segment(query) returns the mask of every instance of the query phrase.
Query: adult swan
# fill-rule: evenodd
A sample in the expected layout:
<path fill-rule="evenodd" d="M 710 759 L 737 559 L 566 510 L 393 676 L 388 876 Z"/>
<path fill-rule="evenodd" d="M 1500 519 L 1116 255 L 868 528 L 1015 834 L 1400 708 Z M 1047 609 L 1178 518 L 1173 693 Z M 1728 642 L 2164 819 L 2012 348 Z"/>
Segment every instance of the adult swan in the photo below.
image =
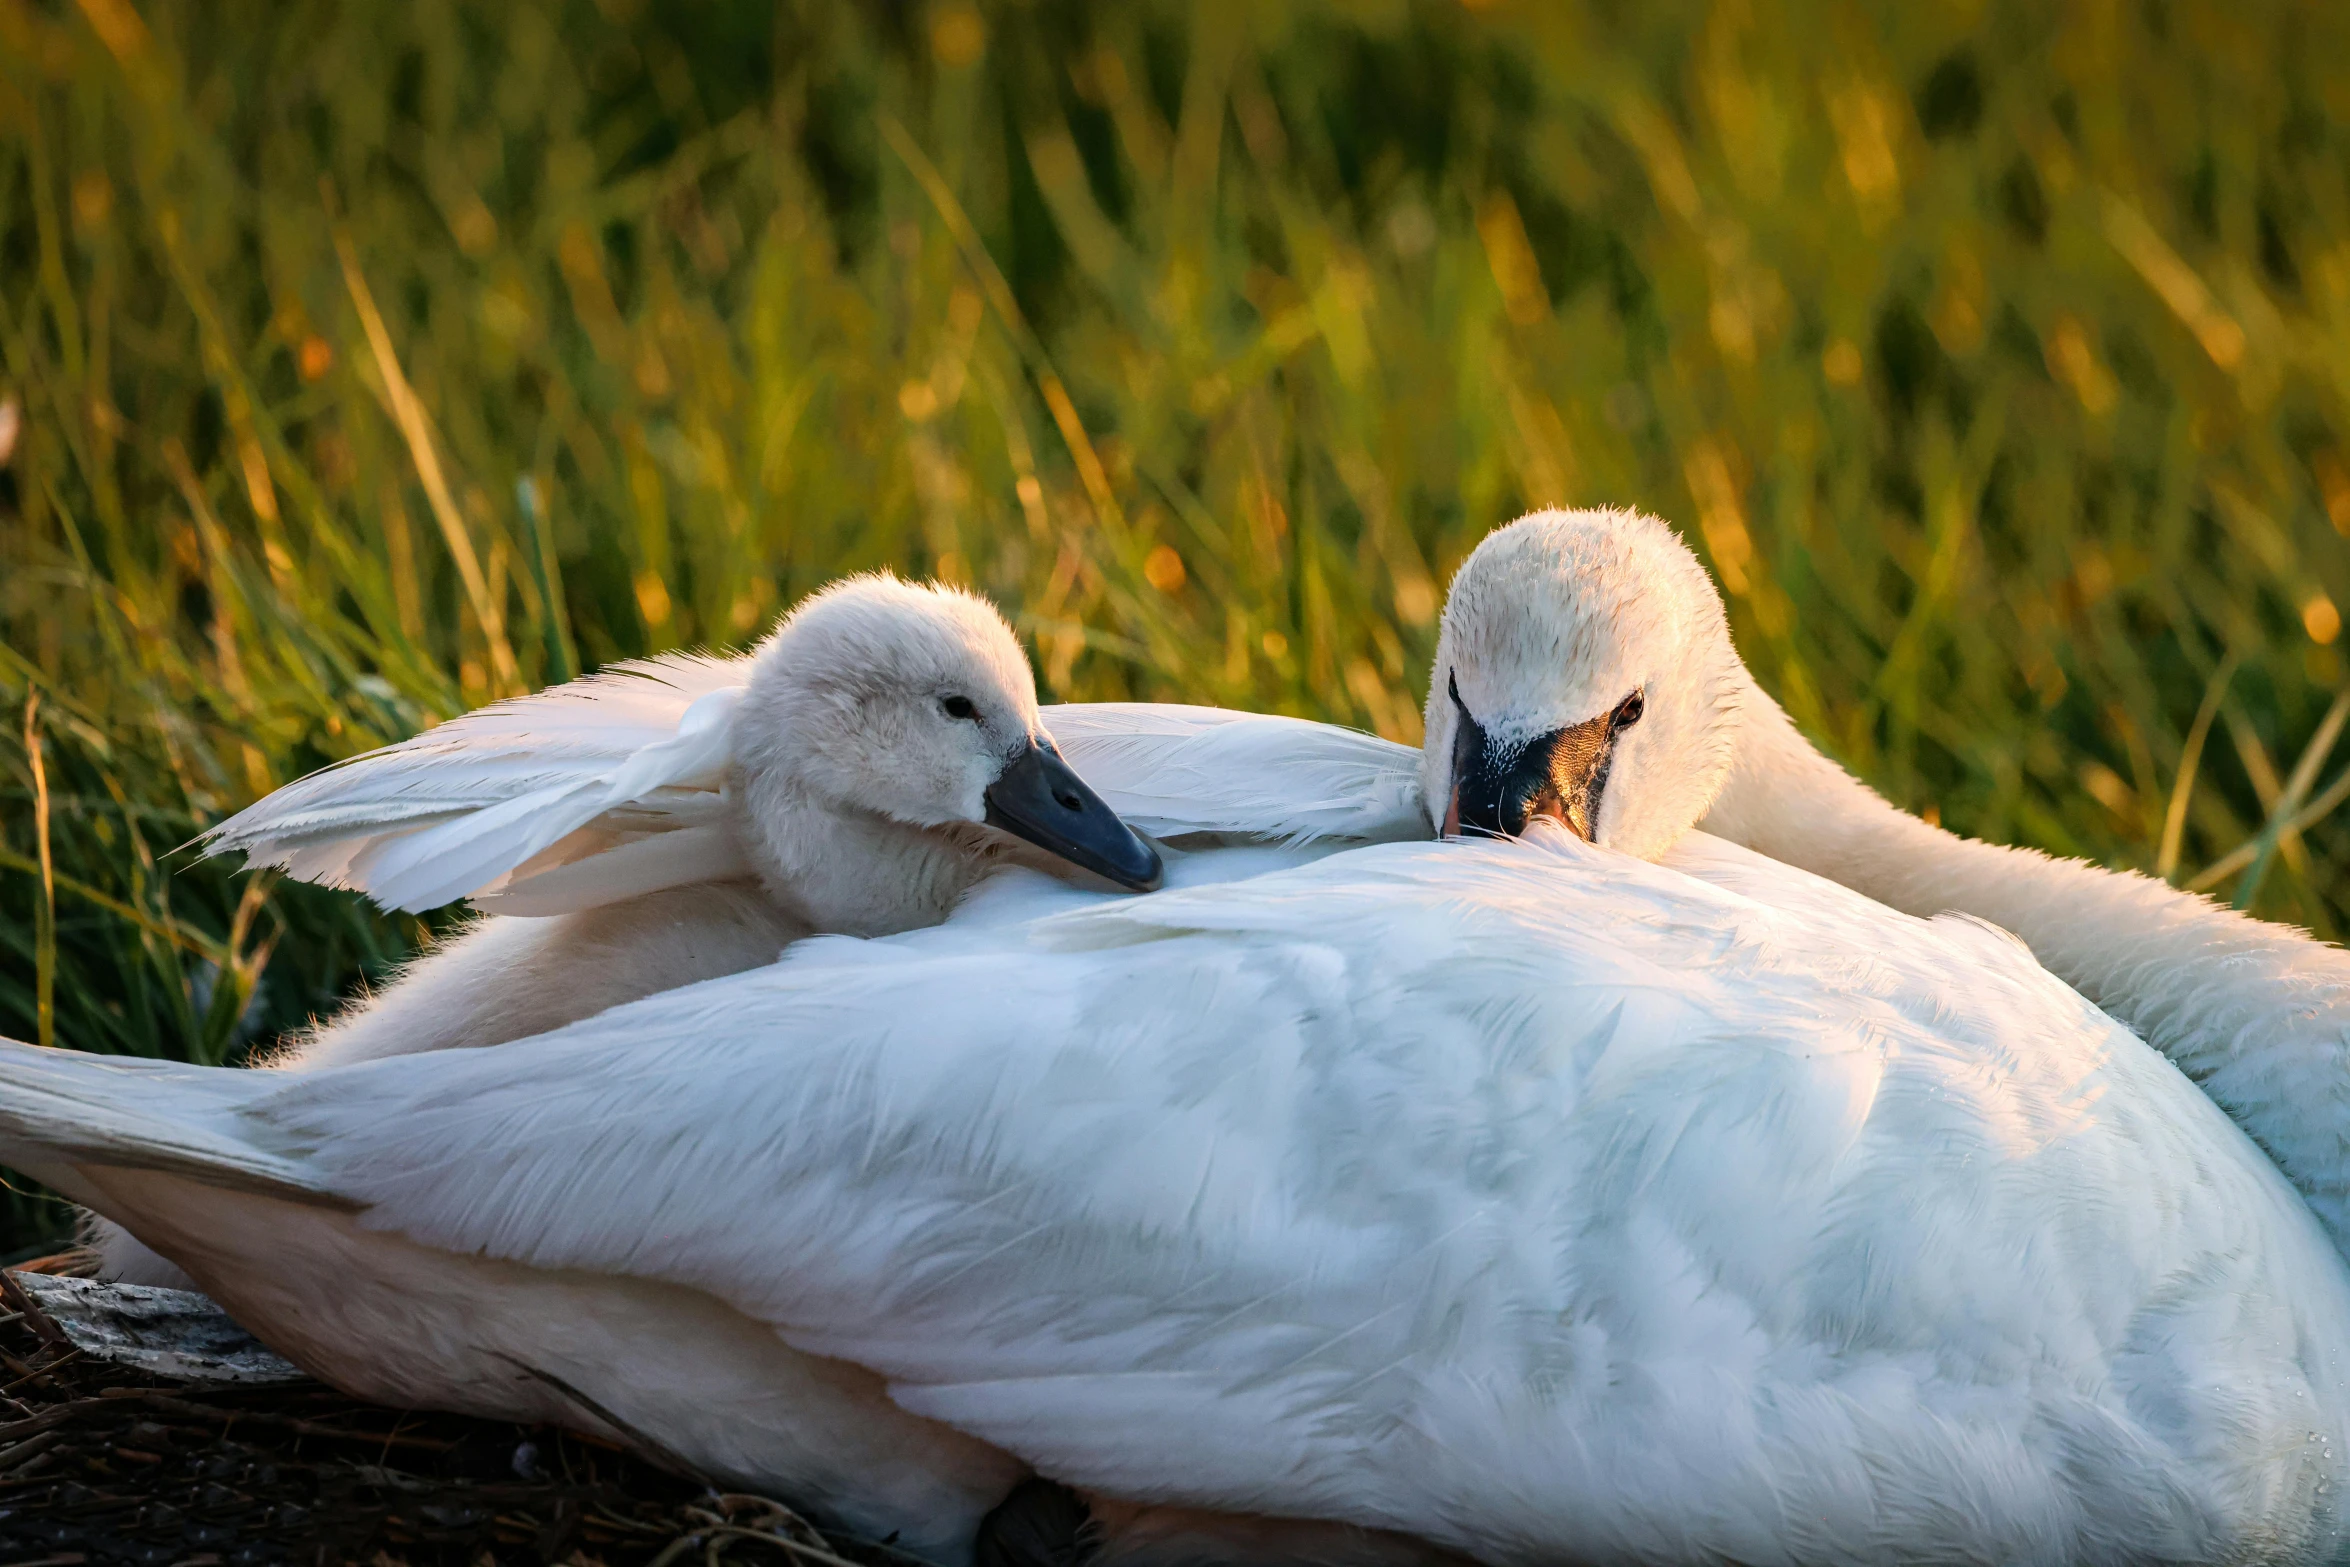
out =
<path fill-rule="evenodd" d="M 1524 768 L 1590 743 L 1590 723 L 1639 691 L 1697 705 L 1709 717 L 1702 742 L 1684 743 L 1668 776 L 1637 796 L 1608 787 L 1582 831 L 1631 854 L 1654 855 L 1692 803 L 1703 830 L 1918 916 L 1952 910 L 1986 919 L 2020 937 L 2044 965 L 2174 1061 L 2265 1149 L 2308 1200 L 2337 1246 L 2350 1254 L 2350 954 L 2143 876 L 1961 838 L 1895 808 L 1809 744 L 1735 654 L 1712 582 L 1667 524 L 1636 512 L 1537 513 L 1489 536 L 1452 594 L 1429 707 L 1424 772 L 1429 799 L 1447 801 L 1445 774 L 1464 714 L 1484 731 L 1463 755 Z M 1530 617 L 1512 612 L 1508 576 L 1519 569 L 1542 572 L 1567 585 L 1556 611 Z M 1527 705 L 1486 684 L 1494 670 L 1521 692 L 1543 666 L 1584 671 L 1548 704 Z M 1522 793 L 1500 804 L 1469 799 L 1469 825 L 1510 832 L 1539 802 Z M 1446 697 L 1447 672 L 1458 672 L 1468 706 Z M 1674 812 L 1653 813 L 1667 791 L 1679 796 Z"/>
<path fill-rule="evenodd" d="M 1654 856 L 1670 838 L 1642 823 L 1655 800 L 1674 799 L 1666 824 L 1694 819 L 1703 830 L 1912 914 L 1972 913 L 2018 935 L 2044 965 L 2172 1059 L 2275 1159 L 2343 1250 L 2350 1251 L 2350 955 L 2290 928 L 2252 919 L 2143 876 L 1961 838 L 1895 808 L 1810 745 L 1737 657 L 1712 583 L 1666 523 L 1631 511 L 1541 512 L 1491 534 L 1455 586 L 1430 695 L 1425 753 L 1349 731 L 1292 719 L 1165 704 L 1078 704 L 1042 710 L 1067 757 L 1118 814 L 1150 834 L 1233 832 L 1290 840 L 1422 838 L 1445 819 L 1461 693 L 1481 712 L 1497 765 L 1522 741 L 1605 740 L 1593 726 L 1634 694 L 1697 704 L 1709 717 L 1702 736 L 1651 776 L 1646 802 L 1600 784 L 1572 826 L 1607 846 Z M 307 853 L 331 844 L 342 883 L 382 892 L 350 859 L 411 827 L 420 778 L 431 778 L 436 808 L 500 809 L 557 778 L 579 787 L 673 741 L 698 694 L 749 679 L 747 661 L 670 659 L 617 722 L 591 700 L 620 687 L 570 687 L 501 708 L 524 720 L 493 734 L 458 724 L 278 792 L 208 840 L 316 876 Z M 691 895 L 607 910 L 592 942 L 540 944 L 547 994 L 609 993 L 617 954 L 631 995 L 707 975 L 712 965 L 665 956 L 661 939 Z M 711 926 L 726 924 L 724 884 L 753 874 L 760 857 L 737 837 L 707 835 L 697 854 L 655 854 L 671 885 L 699 883 Z M 663 789 L 624 806 L 631 834 L 700 826 L 692 792 Z M 1471 611 L 1479 581 L 1501 587 L 1519 561 L 1539 563 L 1557 602 L 1519 614 L 1504 596 Z M 506 1036 L 464 1008 L 425 1044 Z M 1531 705 L 1522 711 L 1476 682 L 1504 668 Z M 1450 650 L 1467 633 L 1490 643 L 1469 663 Z M 354 1019 L 380 1049 L 393 1033 Z M 579 1015 L 549 1006 L 539 1027 Z M 480 885 L 504 886 L 493 861 Z"/>
<path fill-rule="evenodd" d="M 1449 608 L 1430 798 L 1528 830 L 1527 841 L 1377 845 L 1247 881 L 1111 901 L 1015 871 L 943 927 L 883 939 L 813 938 L 774 966 L 661 994 L 532 1040 L 289 1074 L 227 1071 L 0 1046 L 0 1155 L 132 1228 L 281 1350 L 342 1387 L 396 1401 L 560 1418 L 656 1443 L 712 1476 L 812 1493 L 843 1521 L 952 1562 L 1023 1463 L 1099 1498 L 1111 1557 L 1147 1558 L 1151 1535 L 1116 1528 L 1137 1502 L 1385 1529 L 1494 1562 L 2083 1562 L 2337 1560 L 2350 1455 L 2350 1277 L 2277 1170 L 2179 1073 L 1994 931 L 1967 919 L 1918 920 L 1687 829 L 1726 762 L 1720 689 L 1687 682 L 1635 603 L 1563 629 L 1593 591 L 1572 551 L 1474 557 Z M 1657 846 L 1661 865 L 1581 841 L 1540 816 Z"/>

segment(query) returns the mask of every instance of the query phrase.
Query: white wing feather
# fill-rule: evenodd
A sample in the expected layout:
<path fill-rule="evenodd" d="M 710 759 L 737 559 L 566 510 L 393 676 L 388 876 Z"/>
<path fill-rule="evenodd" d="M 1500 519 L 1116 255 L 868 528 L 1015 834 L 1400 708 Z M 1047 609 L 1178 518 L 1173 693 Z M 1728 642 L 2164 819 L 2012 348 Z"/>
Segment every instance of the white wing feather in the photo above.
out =
<path fill-rule="evenodd" d="M 6 1093 L 0 1095 L 0 1145 L 16 1149 L 24 1165 L 50 1166 L 62 1161 L 174 1172 L 214 1186 L 351 1205 L 325 1195 L 315 1176 L 293 1160 L 255 1146 L 237 1116 L 246 1105 L 266 1098 L 273 1086 L 268 1074 L 125 1057 L 100 1057 L 69 1050 L 32 1048 L 0 1042 L 7 1054 Z"/>
<path fill-rule="evenodd" d="M 1420 751 L 1358 731 L 1296 718 L 1176 704 L 1102 703 L 1048 706 L 1041 715 L 1071 766 L 1134 828 L 1161 838 L 1194 833 L 1231 833 L 1293 841 L 1329 838 L 1380 841 L 1431 837 L 1419 781 Z"/>
<path fill-rule="evenodd" d="M 281 867 L 298 879 L 363 891 L 387 907 L 418 911 L 474 894 L 519 893 L 531 873 L 570 866 L 651 834 L 710 826 L 728 757 L 726 720 L 744 677 L 740 662 L 695 654 L 627 663 L 553 689 L 479 709 L 404 742 L 365 754 L 285 786 L 200 837 L 206 853 L 243 852 L 251 863 Z M 570 879 L 578 908 L 651 889 L 641 874 L 629 877 L 627 891 L 604 892 L 575 870 Z M 685 880 L 707 879 L 716 857 L 706 852 L 679 858 Z"/>
<path fill-rule="evenodd" d="M 745 660 L 676 655 L 634 663 L 470 713 L 414 738 L 331 767 L 279 790 L 200 837 L 206 853 L 238 852 L 304 880 L 362 891 L 386 907 L 418 912 L 465 897 L 498 914 L 553 916 L 673 886 L 746 877 L 752 869 L 718 810 L 730 749 L 727 719 L 748 669 Z M 1073 767 L 1140 831 L 1163 837 L 1214 832 L 1296 842 L 1318 839 L 1381 840 L 1427 836 L 1414 750 L 1355 731 L 1293 718 L 1167 704 L 1070 704 L 1044 709 L 1044 721 Z"/>

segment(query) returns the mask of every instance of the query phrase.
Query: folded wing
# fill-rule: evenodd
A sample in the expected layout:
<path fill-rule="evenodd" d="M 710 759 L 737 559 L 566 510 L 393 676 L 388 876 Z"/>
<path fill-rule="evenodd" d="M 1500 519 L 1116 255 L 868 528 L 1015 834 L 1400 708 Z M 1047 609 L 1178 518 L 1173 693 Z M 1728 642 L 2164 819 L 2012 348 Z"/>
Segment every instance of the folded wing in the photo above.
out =
<path fill-rule="evenodd" d="M 803 1350 L 877 1371 L 901 1406 L 1005 1448 L 1055 1477 L 1125 1495 L 1406 1528 L 1494 1560 L 1780 1558 L 1794 1517 L 1822 1560 L 1879 1560 L 1888 1539 L 1978 1559 L 2100 1560 L 2095 1541 L 2156 1541 L 2166 1558 L 2211 1559 L 2243 1528 L 2332 1516 L 2272 1490 L 2282 1451 L 2322 1493 L 2343 1480 L 2350 1287 L 2300 1199 L 2191 1083 L 1997 938 L 1897 916 L 1823 883 L 1782 906 L 1581 844 L 1382 845 L 1239 884 L 1104 902 L 1024 926 L 952 925 L 879 941 L 815 937 L 776 966 L 666 993 L 535 1040 L 281 1077 L 262 1098 L 212 1093 L 209 1074 L 116 1077 L 0 1045 L 0 1157 L 31 1164 L 206 1158 L 361 1206 L 356 1235 L 631 1289 L 630 1280 L 713 1295 Z"/>
<path fill-rule="evenodd" d="M 1431 828 L 1421 801 L 1418 750 L 1350 729 L 1296 718 L 1178 704 L 1100 703 L 1047 707 L 1042 717 L 1071 764 L 1131 826 L 1158 837 L 1223 832 L 1298 842 L 1328 837 L 1374 842 L 1430 837 Z"/>
<path fill-rule="evenodd" d="M 628 664 L 530 696 L 499 703 L 287 785 L 199 838 L 206 853 L 238 852 L 301 879 L 363 892 L 385 907 L 418 912 L 464 898 L 500 914 L 560 915 L 675 886 L 748 877 L 753 872 L 722 812 L 733 708 L 748 668 L 742 660 L 678 654 Z M 1326 838 L 1373 841 L 1428 835 L 1419 800 L 1416 751 L 1355 731 L 1289 718 L 1170 704 L 1073 704 L 1045 709 L 1045 719 L 1072 765 L 1137 829 L 1162 837 L 1211 832 L 1292 841 Z"/>

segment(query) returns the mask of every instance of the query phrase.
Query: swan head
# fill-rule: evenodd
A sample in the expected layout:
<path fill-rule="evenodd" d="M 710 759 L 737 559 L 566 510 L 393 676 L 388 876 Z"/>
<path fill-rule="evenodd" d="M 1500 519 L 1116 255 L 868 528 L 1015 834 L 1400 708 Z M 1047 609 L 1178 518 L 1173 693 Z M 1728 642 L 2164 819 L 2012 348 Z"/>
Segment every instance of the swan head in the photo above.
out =
<path fill-rule="evenodd" d="M 1695 825 L 1720 791 L 1731 764 L 1739 715 L 1737 663 L 1720 597 L 1699 562 L 1668 525 L 1641 512 L 1595 509 L 1538 512 L 1489 534 L 1462 564 L 1448 592 L 1426 714 L 1423 783 L 1434 825 L 1443 831 L 1515 836 L 1546 817 L 1591 842 L 1653 860 Z"/>
<path fill-rule="evenodd" d="M 736 780 L 753 837 L 814 805 L 820 819 L 862 814 L 918 829 L 996 828 L 1132 890 L 1150 890 L 1161 880 L 1160 858 L 1069 768 L 1040 719 L 1032 671 L 1008 624 L 987 600 L 948 585 L 909 583 L 880 572 L 835 582 L 799 605 L 757 650 L 735 723 Z M 772 843 L 758 843 L 753 858 L 772 863 L 795 860 Z"/>

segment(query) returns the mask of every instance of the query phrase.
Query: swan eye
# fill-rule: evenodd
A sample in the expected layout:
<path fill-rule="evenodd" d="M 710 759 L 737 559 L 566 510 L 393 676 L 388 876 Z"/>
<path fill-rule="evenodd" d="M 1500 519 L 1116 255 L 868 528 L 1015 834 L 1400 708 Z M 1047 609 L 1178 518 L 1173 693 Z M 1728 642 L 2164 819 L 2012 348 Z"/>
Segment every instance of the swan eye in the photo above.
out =
<path fill-rule="evenodd" d="M 945 714 L 952 719 L 976 721 L 977 716 L 975 705 L 968 697 L 960 695 L 951 695 L 942 699 L 941 706 Z"/>
<path fill-rule="evenodd" d="M 1635 691 L 1624 700 L 1613 713 L 1610 724 L 1613 729 L 1620 730 L 1636 724 L 1644 716 L 1645 704 L 1643 692 Z"/>

